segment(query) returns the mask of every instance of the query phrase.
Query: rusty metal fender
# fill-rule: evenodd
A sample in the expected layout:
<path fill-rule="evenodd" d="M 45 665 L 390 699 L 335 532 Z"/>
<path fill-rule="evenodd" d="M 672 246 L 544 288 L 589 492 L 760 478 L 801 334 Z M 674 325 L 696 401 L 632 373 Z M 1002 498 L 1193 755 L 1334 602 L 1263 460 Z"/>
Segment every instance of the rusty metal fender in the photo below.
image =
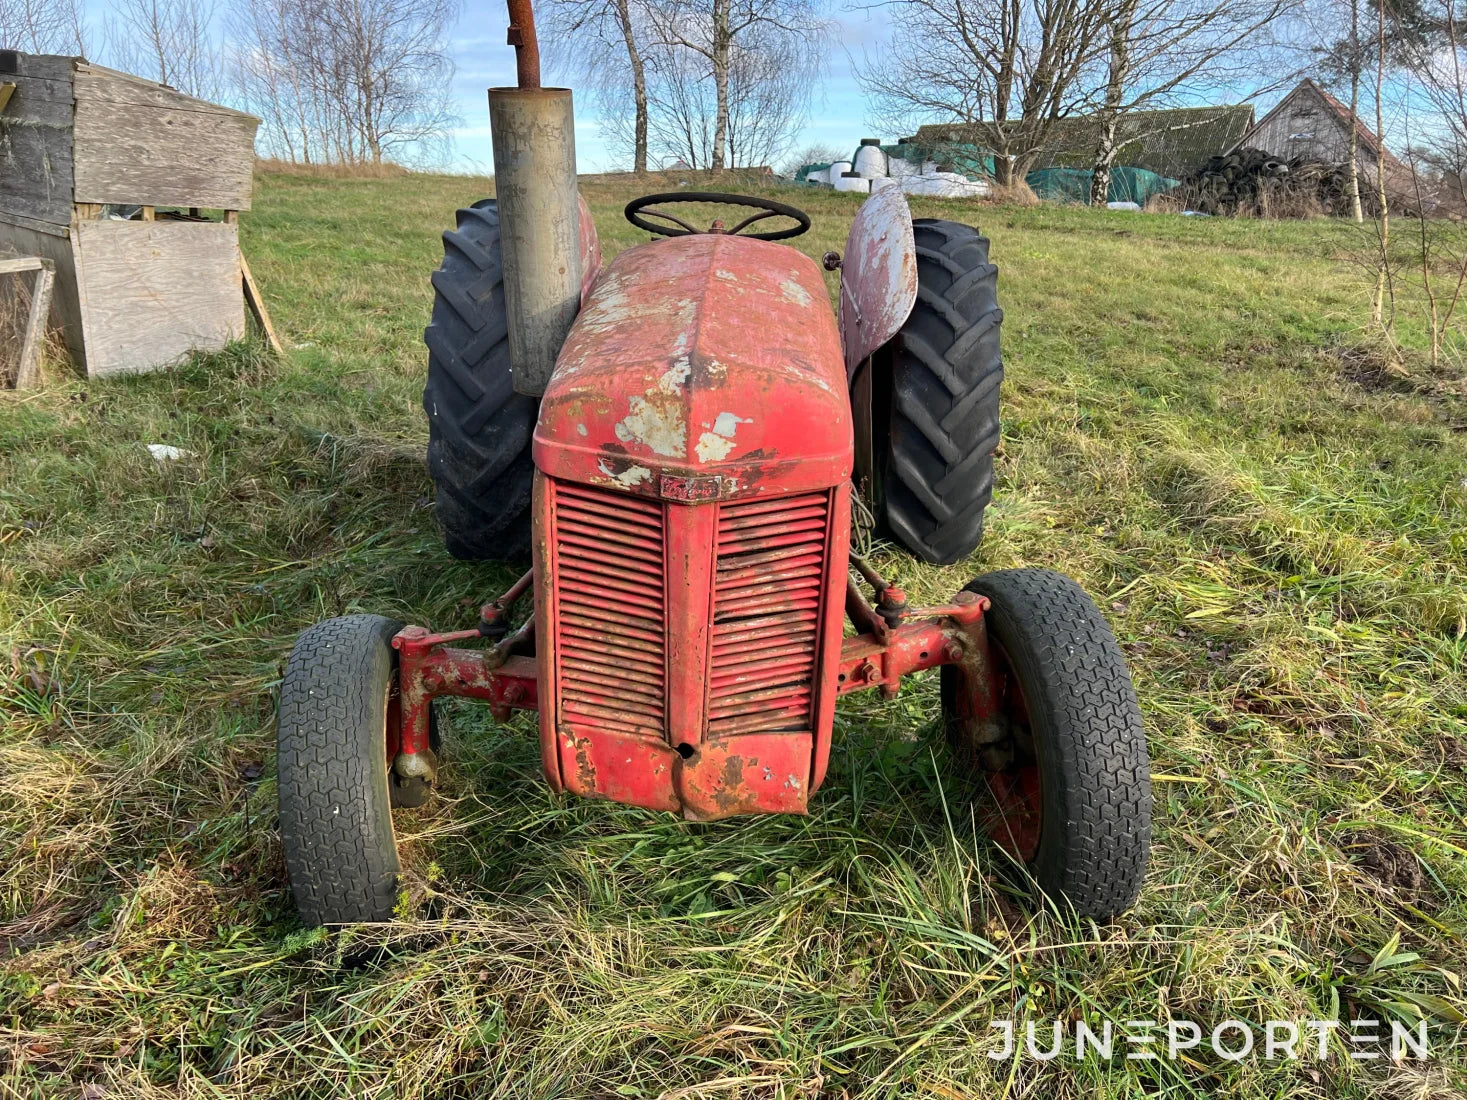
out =
<path fill-rule="evenodd" d="M 582 275 L 580 298 L 580 305 L 584 307 L 600 273 L 602 257 L 598 234 L 591 211 L 583 195 L 578 193 L 579 223 L 579 245 Z"/>
<path fill-rule="evenodd" d="M 879 188 L 863 203 L 854 220 L 847 241 L 842 267 L 839 325 L 848 380 L 853 379 L 860 364 L 898 332 L 910 314 L 917 297 L 917 263 L 912 218 L 906 198 L 899 187 Z"/>

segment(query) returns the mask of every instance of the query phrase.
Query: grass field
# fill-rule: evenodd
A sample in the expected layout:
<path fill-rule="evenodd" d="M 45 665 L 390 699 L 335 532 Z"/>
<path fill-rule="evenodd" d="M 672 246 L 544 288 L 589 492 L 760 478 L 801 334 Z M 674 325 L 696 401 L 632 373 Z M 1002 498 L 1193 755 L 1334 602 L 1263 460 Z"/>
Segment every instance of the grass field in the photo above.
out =
<path fill-rule="evenodd" d="M 276 835 L 272 708 L 280 667 L 296 633 L 315 619 L 363 609 L 453 628 L 512 577 L 502 569 L 454 563 L 440 550 L 425 471 L 421 341 L 441 232 L 485 181 L 440 176 L 360 180 L 263 175 L 243 241 L 290 352 L 278 362 L 248 344 L 148 377 L 54 384 L 0 404 L 0 1097 L 1005 1097 L 1451 1097 L 1467 1085 L 1467 821 L 1467 388 L 1462 371 L 1416 366 L 1421 334 L 1403 323 L 1408 371 L 1392 371 L 1362 335 L 1365 298 L 1349 227 L 922 203 L 917 212 L 977 221 L 992 237 L 1006 313 L 1005 436 L 987 539 L 969 564 L 937 570 L 885 553 L 880 563 L 921 599 L 944 600 L 978 572 L 1027 563 L 1068 571 L 1099 599 L 1129 656 L 1150 735 L 1157 806 L 1151 873 L 1136 910 L 1109 927 L 1080 926 L 1039 909 L 1007 885 L 935 747 L 936 679 L 919 680 L 892 705 L 855 696 L 841 705 L 830 777 L 810 816 L 691 824 L 621 806 L 556 799 L 542 784 L 531 723 L 499 727 L 472 705 L 450 706 L 445 785 L 436 806 L 398 818 L 411 866 L 398 925 L 331 933 L 303 930 L 294 915 Z M 993 1060 L 995 1019 L 1104 1022 L 1418 1018 L 1429 1021 L 1430 1061 L 1352 1060 L 1337 1040 L 1326 1060 L 1223 1059 L 1200 1051 L 1180 1060 Z M 815 255 L 841 245 L 855 201 L 808 194 L 817 228 L 797 244 Z M 588 183 L 608 254 L 640 238 L 618 215 L 632 184 Z M 170 443 L 191 455 L 160 467 L 143 444 Z"/>

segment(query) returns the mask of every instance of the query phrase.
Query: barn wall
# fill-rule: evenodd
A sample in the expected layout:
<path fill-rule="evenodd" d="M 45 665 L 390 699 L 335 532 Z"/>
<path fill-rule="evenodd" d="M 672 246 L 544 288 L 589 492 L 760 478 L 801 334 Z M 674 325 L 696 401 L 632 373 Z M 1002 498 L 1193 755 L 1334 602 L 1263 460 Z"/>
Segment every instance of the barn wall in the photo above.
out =
<path fill-rule="evenodd" d="M 17 86 L 0 118 L 0 214 L 58 226 L 68 225 L 71 219 L 73 174 L 72 125 L 73 96 L 72 83 L 73 58 L 68 57 L 14 53 L 16 73 L 0 72 L 0 79 Z"/>
<path fill-rule="evenodd" d="M 75 80 L 75 201 L 79 203 L 110 203 L 243 210 L 250 207 L 256 118 L 109 70 L 79 65 Z"/>
<path fill-rule="evenodd" d="M 1346 122 L 1316 94 L 1305 87 L 1292 94 L 1248 135 L 1242 145 L 1262 149 L 1280 159 L 1298 158 L 1327 163 L 1342 163 L 1348 159 L 1349 128 Z M 1374 179 L 1375 155 L 1361 142 L 1358 149 L 1357 164 Z"/>

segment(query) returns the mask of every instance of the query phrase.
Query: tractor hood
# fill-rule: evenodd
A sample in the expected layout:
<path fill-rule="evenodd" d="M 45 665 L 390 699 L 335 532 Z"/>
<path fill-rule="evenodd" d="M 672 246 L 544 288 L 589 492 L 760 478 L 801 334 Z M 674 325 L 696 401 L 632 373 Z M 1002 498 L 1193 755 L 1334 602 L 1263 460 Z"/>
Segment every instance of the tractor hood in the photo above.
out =
<path fill-rule="evenodd" d="M 852 424 L 841 345 L 823 276 L 815 261 L 790 247 L 732 235 L 698 234 L 661 240 L 625 250 L 603 271 L 562 347 L 541 406 L 534 441 L 535 464 L 549 476 L 605 486 L 651 497 L 692 502 L 804 491 L 838 484 L 850 476 L 853 451 Z"/>

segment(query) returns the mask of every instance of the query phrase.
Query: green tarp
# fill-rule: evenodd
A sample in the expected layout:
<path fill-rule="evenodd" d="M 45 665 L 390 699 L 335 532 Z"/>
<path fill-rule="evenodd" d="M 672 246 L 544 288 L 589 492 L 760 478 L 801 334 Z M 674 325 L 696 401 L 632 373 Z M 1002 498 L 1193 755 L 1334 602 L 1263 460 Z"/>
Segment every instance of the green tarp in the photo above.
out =
<path fill-rule="evenodd" d="M 1026 176 L 1026 183 L 1042 201 L 1083 204 L 1089 204 L 1093 172 L 1086 170 L 1061 168 L 1033 171 Z M 1121 166 L 1112 169 L 1107 198 L 1107 202 L 1133 202 L 1143 207 L 1153 195 L 1171 190 L 1179 185 L 1178 181 L 1141 168 Z"/>

